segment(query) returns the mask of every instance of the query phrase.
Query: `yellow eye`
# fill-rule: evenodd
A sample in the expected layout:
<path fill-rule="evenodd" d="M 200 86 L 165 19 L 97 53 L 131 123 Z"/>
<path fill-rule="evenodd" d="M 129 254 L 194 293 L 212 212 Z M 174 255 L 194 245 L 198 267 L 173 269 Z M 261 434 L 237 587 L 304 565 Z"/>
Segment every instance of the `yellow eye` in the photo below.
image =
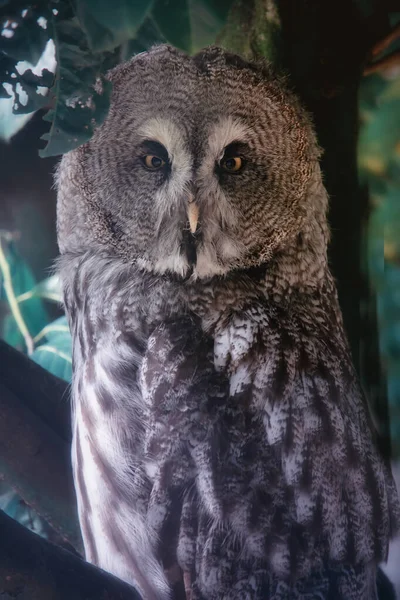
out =
<path fill-rule="evenodd" d="M 158 170 L 165 166 L 165 161 L 161 158 L 159 156 L 148 154 L 143 157 L 143 160 L 146 167 L 150 170 Z"/>
<path fill-rule="evenodd" d="M 233 173 L 237 172 L 241 169 L 243 165 L 243 160 L 239 157 L 229 157 L 227 158 L 223 158 L 221 162 L 221 167 L 226 171 Z"/>

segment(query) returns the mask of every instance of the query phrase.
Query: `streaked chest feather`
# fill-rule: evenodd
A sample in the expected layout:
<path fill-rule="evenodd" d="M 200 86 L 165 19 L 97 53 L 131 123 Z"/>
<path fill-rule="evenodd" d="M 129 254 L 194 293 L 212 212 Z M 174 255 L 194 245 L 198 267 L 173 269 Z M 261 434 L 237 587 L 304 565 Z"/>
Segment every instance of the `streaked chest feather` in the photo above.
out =
<path fill-rule="evenodd" d="M 384 555 L 392 523 L 388 508 L 388 495 L 392 494 L 384 467 L 374 449 L 366 411 L 348 356 L 347 346 L 335 319 L 323 304 L 311 320 L 303 304 L 291 311 L 259 299 L 234 312 L 229 304 L 225 312 L 195 314 L 177 297 L 164 302 L 162 296 L 139 294 L 131 280 L 97 301 L 94 284 L 89 283 L 86 298 L 73 318 L 74 348 L 74 434 L 73 459 L 80 517 L 88 559 L 139 587 L 145 598 L 168 598 L 172 571 L 195 573 L 198 564 L 213 565 L 213 552 L 217 552 L 219 566 L 198 576 L 204 594 L 214 599 L 225 597 L 216 585 L 228 556 L 260 565 L 259 589 L 294 575 L 306 578 L 330 560 L 345 564 L 355 560 L 365 564 Z"/>

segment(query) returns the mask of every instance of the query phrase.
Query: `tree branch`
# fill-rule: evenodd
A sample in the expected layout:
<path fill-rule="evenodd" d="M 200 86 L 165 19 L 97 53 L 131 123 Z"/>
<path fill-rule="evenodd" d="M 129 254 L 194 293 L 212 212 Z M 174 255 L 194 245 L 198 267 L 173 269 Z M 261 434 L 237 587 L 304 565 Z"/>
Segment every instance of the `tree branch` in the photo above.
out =
<path fill-rule="evenodd" d="M 26 356 L 0 339 L 0 381 L 27 407 L 66 442 L 70 442 L 71 438 L 69 387 L 67 383 L 51 374 Z"/>
<path fill-rule="evenodd" d="M 43 539 L 25 528 L 0 511 L 0 597 L 5 599 L 10 598 L 28 598 L 34 600 L 141 600 L 139 593 L 129 585 L 109 574 L 85 562 L 73 554 Z"/>
<path fill-rule="evenodd" d="M 31 411 L 4 384 L 0 382 L 0 477 L 8 482 L 28 504 L 40 515 L 67 541 L 80 552 L 82 546 L 79 530 L 75 497 L 72 480 L 69 444 L 64 441 Z M 19 377 L 28 381 L 26 373 L 22 371 Z"/>

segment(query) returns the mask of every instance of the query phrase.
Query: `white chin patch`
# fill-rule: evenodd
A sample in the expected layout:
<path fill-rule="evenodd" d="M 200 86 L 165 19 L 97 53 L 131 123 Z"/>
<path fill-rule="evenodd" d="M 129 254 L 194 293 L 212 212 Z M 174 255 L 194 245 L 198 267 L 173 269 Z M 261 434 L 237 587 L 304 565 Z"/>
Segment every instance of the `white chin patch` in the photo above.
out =
<path fill-rule="evenodd" d="M 159 274 L 163 274 L 168 272 L 176 274 L 183 277 L 189 273 L 189 265 L 187 259 L 179 253 L 173 253 L 175 254 L 165 255 L 154 263 L 150 260 L 146 259 L 138 259 L 137 262 L 138 267 Z"/>
<path fill-rule="evenodd" d="M 234 243 L 227 237 L 223 237 L 219 240 L 218 249 L 212 243 L 200 245 L 197 250 L 196 265 L 190 265 L 185 255 L 178 249 L 171 253 L 166 253 L 159 258 L 156 262 L 150 259 L 141 258 L 137 262 L 139 267 L 151 272 L 159 274 L 172 273 L 183 278 L 190 276 L 194 279 L 203 279 L 227 274 L 238 262 L 243 253 L 243 249 L 239 245 Z"/>
<path fill-rule="evenodd" d="M 218 275 L 226 275 L 237 264 L 241 257 L 244 249 L 238 244 L 234 243 L 229 237 L 221 235 L 219 241 L 217 248 L 212 242 L 204 244 L 200 247 L 197 256 L 197 262 L 194 271 L 194 276 L 200 278 L 206 278 Z"/>
<path fill-rule="evenodd" d="M 197 258 L 197 262 L 193 269 L 189 265 L 187 259 L 181 255 L 174 255 L 166 256 L 159 260 L 154 264 L 152 261 L 144 259 L 137 259 L 137 266 L 147 271 L 159 274 L 172 273 L 180 277 L 185 278 L 190 274 L 192 279 L 198 279 L 209 278 L 218 275 L 223 275 L 229 271 L 229 267 L 218 264 L 211 260 L 204 252 L 200 252 Z"/>
<path fill-rule="evenodd" d="M 194 278 L 208 278 L 217 275 L 222 275 L 230 270 L 225 266 L 220 265 L 214 260 L 204 251 L 200 251 L 197 256 L 197 260 L 195 268 L 193 270 L 193 274 Z"/>

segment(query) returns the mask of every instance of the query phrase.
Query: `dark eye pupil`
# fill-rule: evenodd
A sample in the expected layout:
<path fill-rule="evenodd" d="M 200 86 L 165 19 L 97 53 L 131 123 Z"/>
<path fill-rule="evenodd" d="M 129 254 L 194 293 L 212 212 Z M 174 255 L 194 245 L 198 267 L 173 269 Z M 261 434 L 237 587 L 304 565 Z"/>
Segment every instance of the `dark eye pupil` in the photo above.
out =
<path fill-rule="evenodd" d="M 236 160 L 233 158 L 229 158 L 231 159 L 226 159 L 225 164 L 225 168 L 229 169 L 227 170 L 234 169 L 236 165 Z"/>
<path fill-rule="evenodd" d="M 160 157 L 153 156 L 151 160 L 151 163 L 152 167 L 157 168 L 159 168 L 162 164 L 162 159 L 158 158 Z"/>

